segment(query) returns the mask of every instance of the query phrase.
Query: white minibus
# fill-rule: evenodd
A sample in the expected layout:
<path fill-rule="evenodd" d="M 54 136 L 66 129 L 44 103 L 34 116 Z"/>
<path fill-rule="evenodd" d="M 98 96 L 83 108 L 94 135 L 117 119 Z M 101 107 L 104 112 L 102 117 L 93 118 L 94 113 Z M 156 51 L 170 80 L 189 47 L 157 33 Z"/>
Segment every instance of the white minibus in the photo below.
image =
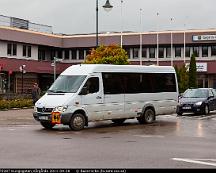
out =
<path fill-rule="evenodd" d="M 49 129 L 53 128 L 57 124 L 69 125 L 72 130 L 80 130 L 87 126 L 90 121 L 112 120 L 113 123 L 119 124 L 123 123 L 126 119 L 137 118 L 139 123 L 151 123 L 155 120 L 157 115 L 168 114 L 175 113 L 178 100 L 178 87 L 175 69 L 171 66 L 151 66 L 129 65 L 85 64 L 78 65 L 72 65 L 62 72 L 45 94 L 36 102 L 33 114 L 35 120 L 39 121 L 44 128 Z"/>

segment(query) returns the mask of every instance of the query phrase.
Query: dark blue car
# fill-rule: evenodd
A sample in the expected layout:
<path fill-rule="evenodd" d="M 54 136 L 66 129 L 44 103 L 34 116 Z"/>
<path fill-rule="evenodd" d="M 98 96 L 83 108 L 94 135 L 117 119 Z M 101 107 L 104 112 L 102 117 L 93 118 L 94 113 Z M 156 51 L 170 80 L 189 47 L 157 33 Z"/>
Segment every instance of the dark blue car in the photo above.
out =
<path fill-rule="evenodd" d="M 197 88 L 195 89 L 187 89 L 179 99 L 179 103 L 177 106 L 176 112 L 178 115 L 182 115 L 184 113 L 189 113 L 202 114 L 206 115 L 209 114 L 210 111 L 216 110 L 216 91 L 212 88 Z"/>

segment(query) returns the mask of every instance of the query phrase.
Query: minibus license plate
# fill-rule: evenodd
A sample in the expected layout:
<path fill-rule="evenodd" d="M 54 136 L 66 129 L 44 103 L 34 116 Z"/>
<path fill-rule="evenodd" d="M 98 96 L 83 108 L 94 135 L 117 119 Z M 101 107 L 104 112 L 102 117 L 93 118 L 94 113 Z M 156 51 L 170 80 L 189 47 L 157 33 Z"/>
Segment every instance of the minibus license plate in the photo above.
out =
<path fill-rule="evenodd" d="M 42 120 L 48 120 L 48 116 L 39 116 L 39 119 Z"/>

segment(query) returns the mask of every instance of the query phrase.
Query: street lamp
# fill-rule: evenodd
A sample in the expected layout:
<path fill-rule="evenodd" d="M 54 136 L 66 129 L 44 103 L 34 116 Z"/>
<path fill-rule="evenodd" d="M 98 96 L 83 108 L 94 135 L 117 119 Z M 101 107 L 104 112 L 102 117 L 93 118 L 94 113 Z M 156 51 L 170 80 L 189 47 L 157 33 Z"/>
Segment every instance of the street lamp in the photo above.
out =
<path fill-rule="evenodd" d="M 54 72 L 54 82 L 56 79 L 56 62 L 59 62 L 63 60 L 61 59 L 59 59 L 55 57 L 54 56 L 53 63 L 50 65 L 53 66 L 54 70 L 53 68 Z"/>
<path fill-rule="evenodd" d="M 98 0 L 96 0 L 96 47 L 98 47 Z M 104 6 L 103 7 L 106 11 L 110 11 L 113 7 L 110 3 L 109 0 L 106 0 L 106 2 Z"/>
<path fill-rule="evenodd" d="M 22 89 L 21 93 L 23 94 L 23 81 L 24 81 L 23 77 L 24 73 L 26 73 L 25 67 L 27 66 L 25 65 L 21 65 L 19 68 L 21 73 L 22 79 Z"/>

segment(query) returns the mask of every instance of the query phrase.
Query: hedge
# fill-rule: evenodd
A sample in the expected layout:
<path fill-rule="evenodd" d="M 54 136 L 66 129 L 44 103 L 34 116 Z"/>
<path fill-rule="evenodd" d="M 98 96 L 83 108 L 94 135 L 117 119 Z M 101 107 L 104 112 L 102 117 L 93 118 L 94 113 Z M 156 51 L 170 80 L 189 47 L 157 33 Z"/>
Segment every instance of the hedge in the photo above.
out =
<path fill-rule="evenodd" d="M 29 108 L 33 106 L 33 104 L 32 99 L 19 99 L 9 100 L 3 99 L 1 100 L 0 101 L 0 110 L 5 110 L 15 108 L 27 108 L 25 107 Z"/>

